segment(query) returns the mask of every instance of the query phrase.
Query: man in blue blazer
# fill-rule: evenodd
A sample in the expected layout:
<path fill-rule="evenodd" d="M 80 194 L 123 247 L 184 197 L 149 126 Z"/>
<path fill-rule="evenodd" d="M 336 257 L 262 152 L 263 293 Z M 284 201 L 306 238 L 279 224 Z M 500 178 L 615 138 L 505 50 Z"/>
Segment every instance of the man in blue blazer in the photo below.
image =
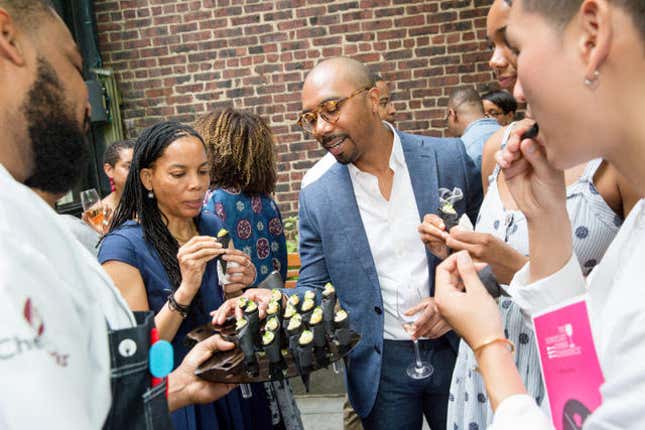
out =
<path fill-rule="evenodd" d="M 457 337 L 440 317 L 433 300 L 435 267 L 439 262 L 421 242 L 417 229 L 425 214 L 437 213 L 439 204 L 439 188 L 461 188 L 465 198 L 454 205 L 459 214 L 466 213 L 474 222 L 482 199 L 481 182 L 475 167 L 458 139 L 442 139 L 401 133 L 378 117 L 379 94 L 364 65 L 356 61 L 340 57 L 320 62 L 308 75 L 303 86 L 302 97 L 303 110 L 298 123 L 336 157 L 337 162 L 316 180 L 301 191 L 299 201 L 301 267 L 296 291 L 307 289 L 321 290 L 328 281 L 335 286 L 340 303 L 349 313 L 352 327 L 361 334 L 361 340 L 347 360 L 347 387 L 351 402 L 367 429 L 421 429 L 423 414 L 433 429 L 445 429 L 449 387 L 457 351 Z M 412 337 L 418 338 L 422 359 L 434 366 L 434 373 L 427 379 L 415 380 L 406 375 L 406 369 L 415 359 L 413 344 L 401 321 L 411 301 L 416 304 L 410 313 L 419 315 L 412 329 Z"/>

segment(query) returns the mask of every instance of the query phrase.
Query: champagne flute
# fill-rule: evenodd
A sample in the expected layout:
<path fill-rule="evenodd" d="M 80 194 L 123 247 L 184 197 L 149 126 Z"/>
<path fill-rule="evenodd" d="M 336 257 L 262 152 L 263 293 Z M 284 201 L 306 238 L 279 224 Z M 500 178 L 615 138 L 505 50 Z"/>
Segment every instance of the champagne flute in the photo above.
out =
<path fill-rule="evenodd" d="M 102 231 L 104 229 L 104 225 L 106 221 L 106 216 L 105 209 L 101 203 L 97 190 L 93 188 L 91 189 L 85 190 L 80 193 L 80 197 L 83 210 L 86 215 L 86 219 L 98 230 Z"/>
<path fill-rule="evenodd" d="M 398 316 L 402 323 L 404 330 L 411 334 L 414 330 L 414 323 L 420 315 L 420 312 L 410 316 L 405 314 L 408 310 L 421 302 L 423 296 L 418 289 L 408 284 L 407 286 L 400 285 L 397 289 L 397 300 L 396 307 Z M 433 366 L 429 363 L 421 359 L 417 338 L 413 340 L 415 355 L 415 362 L 409 365 L 406 370 L 407 375 L 413 379 L 419 380 L 428 378 L 433 374 L 434 370 Z"/>

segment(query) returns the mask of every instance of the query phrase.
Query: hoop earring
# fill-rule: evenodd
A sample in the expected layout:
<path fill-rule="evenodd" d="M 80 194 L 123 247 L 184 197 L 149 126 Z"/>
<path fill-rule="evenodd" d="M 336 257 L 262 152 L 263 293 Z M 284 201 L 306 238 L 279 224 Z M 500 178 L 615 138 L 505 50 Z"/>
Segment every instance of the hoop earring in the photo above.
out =
<path fill-rule="evenodd" d="M 584 84 L 588 87 L 593 90 L 597 88 L 599 84 L 600 71 L 596 70 L 593 73 L 591 78 L 585 77 L 584 82 Z"/>

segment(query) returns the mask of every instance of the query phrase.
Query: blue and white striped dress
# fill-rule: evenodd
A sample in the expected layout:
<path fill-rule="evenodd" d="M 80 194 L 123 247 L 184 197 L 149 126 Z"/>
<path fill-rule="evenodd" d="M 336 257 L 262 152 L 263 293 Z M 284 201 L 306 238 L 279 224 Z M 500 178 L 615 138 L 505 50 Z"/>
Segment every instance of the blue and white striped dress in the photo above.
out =
<path fill-rule="evenodd" d="M 567 188 L 567 207 L 573 230 L 573 247 L 586 276 L 601 259 L 623 222 L 606 203 L 593 184 L 594 176 L 602 162 L 601 158 L 588 162 L 581 177 Z M 484 429 L 492 422 L 493 416 L 481 375 L 475 371 L 476 361 L 473 352 L 465 342 L 461 340 L 450 389 L 448 412 L 448 430 L 473 430 Z M 508 298 L 502 297 L 499 306 L 505 328 L 505 336 L 516 344 L 515 363 L 529 394 L 540 404 L 545 396 L 540 370 L 538 353 L 532 328 L 527 326 L 519 307 Z M 497 179 L 500 169 L 498 165 L 489 179 L 489 188 L 482 205 L 476 225 L 476 231 L 492 234 L 526 256 L 529 252 L 528 234 L 526 218 L 520 211 L 505 209 L 499 194 Z M 503 139 L 504 146 L 512 129 L 512 123 L 507 129 Z"/>

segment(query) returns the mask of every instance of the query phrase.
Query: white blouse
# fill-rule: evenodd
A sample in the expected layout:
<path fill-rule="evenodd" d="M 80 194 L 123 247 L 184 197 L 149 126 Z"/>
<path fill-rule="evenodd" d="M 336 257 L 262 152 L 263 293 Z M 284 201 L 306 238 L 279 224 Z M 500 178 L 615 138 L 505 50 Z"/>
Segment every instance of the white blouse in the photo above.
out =
<path fill-rule="evenodd" d="M 645 429 L 645 289 L 642 282 L 645 259 L 645 200 L 640 200 L 631 212 L 601 262 L 592 272 L 588 279 L 588 289 L 591 326 L 605 381 L 601 388 L 603 402 L 585 422 L 584 429 Z M 585 278 L 574 255 L 562 269 L 551 276 L 529 285 L 529 264 L 516 274 L 509 288 L 509 292 L 517 304 L 530 315 L 586 292 Z M 522 428 L 547 429 L 552 425 L 529 395 L 516 395 L 503 400 L 497 410 L 490 429 L 499 430 Z"/>

